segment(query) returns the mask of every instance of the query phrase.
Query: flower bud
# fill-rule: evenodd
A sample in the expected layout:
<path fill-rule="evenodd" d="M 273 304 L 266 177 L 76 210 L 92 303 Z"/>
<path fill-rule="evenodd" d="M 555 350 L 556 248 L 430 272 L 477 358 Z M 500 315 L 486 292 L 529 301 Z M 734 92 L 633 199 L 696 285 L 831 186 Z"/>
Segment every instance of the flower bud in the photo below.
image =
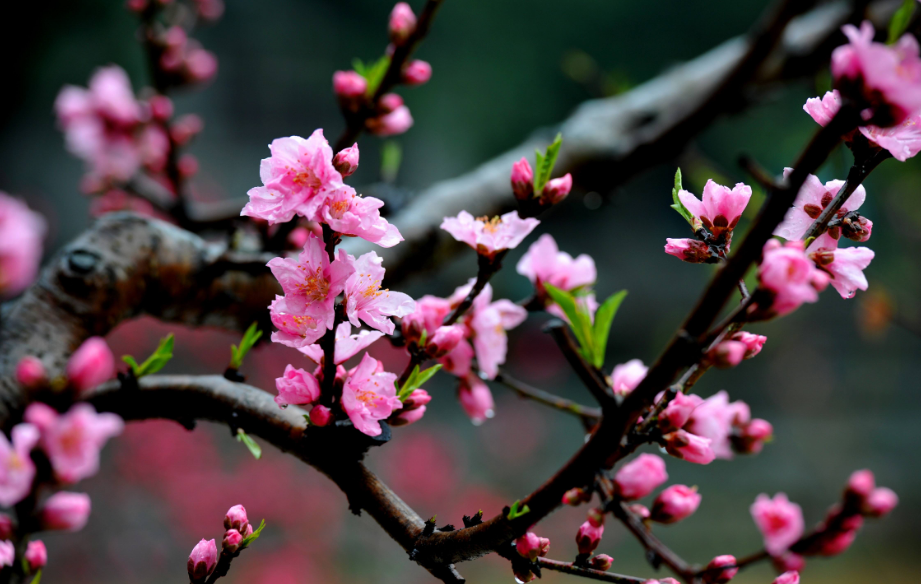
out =
<path fill-rule="evenodd" d="M 732 446 L 735 451 L 744 454 L 758 454 L 762 449 L 764 444 L 772 438 L 773 434 L 773 428 L 771 424 L 765 420 L 761 419 L 754 419 L 743 426 L 738 434 L 731 437 Z"/>
<path fill-rule="evenodd" d="M 316 426 L 322 427 L 328 425 L 332 420 L 333 416 L 331 411 L 328 407 L 321 405 L 315 405 L 310 411 L 309 415 L 310 423 Z"/>
<path fill-rule="evenodd" d="M 401 105 L 385 115 L 370 119 L 366 122 L 366 126 L 371 133 L 380 136 L 389 136 L 398 135 L 404 133 L 413 125 L 414 121 L 409 110 L 405 105 Z"/>
<path fill-rule="evenodd" d="M 707 359 L 709 363 L 718 368 L 729 368 L 737 366 L 743 360 L 748 349 L 745 343 L 732 340 L 726 340 L 719 343 L 707 353 Z"/>
<path fill-rule="evenodd" d="M 644 453 L 622 467 L 615 475 L 614 481 L 617 494 L 623 499 L 628 501 L 642 498 L 649 494 L 668 479 L 664 460 L 657 455 Z"/>
<path fill-rule="evenodd" d="M 362 97 L 367 90 L 367 80 L 361 75 L 354 71 L 335 71 L 333 77 L 333 86 L 335 94 L 340 98 L 346 100 L 352 100 Z"/>
<path fill-rule="evenodd" d="M 43 568 L 47 563 L 47 550 L 45 544 L 40 540 L 29 541 L 26 550 L 24 554 L 24 558 L 28 564 L 31 574 Z"/>
<path fill-rule="evenodd" d="M 114 357 L 105 340 L 100 337 L 90 337 L 73 354 L 67 364 L 66 373 L 71 385 L 78 391 L 84 391 L 97 386 L 111 378 L 115 371 Z"/>
<path fill-rule="evenodd" d="M 525 157 L 523 157 L 513 164 L 511 174 L 511 184 L 515 199 L 524 200 L 530 199 L 533 195 L 533 171 L 529 163 Z"/>
<path fill-rule="evenodd" d="M 709 246 L 704 242 L 691 238 L 678 239 L 666 238 L 665 253 L 677 257 L 683 261 L 690 263 L 705 263 L 711 260 L 711 255 Z"/>
<path fill-rule="evenodd" d="M 735 566 L 736 562 L 736 558 L 731 555 L 722 555 L 716 557 L 707 565 L 703 574 L 703 579 L 706 584 L 724 584 L 730 581 L 739 571 L 739 567 L 732 567 L 726 568 L 726 566 Z"/>
<path fill-rule="evenodd" d="M 607 571 L 612 566 L 613 558 L 606 554 L 599 554 L 590 558 L 588 562 L 589 566 L 593 569 L 601 571 Z"/>
<path fill-rule="evenodd" d="M 541 197 L 541 201 L 546 204 L 556 204 L 562 201 L 569 193 L 572 187 L 572 179 L 571 174 L 567 173 L 564 176 L 548 181 L 544 187 Z"/>
<path fill-rule="evenodd" d="M 749 359 L 757 355 L 761 350 L 767 339 L 766 336 L 749 333 L 745 331 L 740 331 L 731 336 L 730 340 L 741 342 L 746 345 L 746 351 L 743 359 Z"/>
<path fill-rule="evenodd" d="M 144 11 L 148 5 L 148 0 L 127 0 L 126 4 L 126 8 L 130 11 L 139 13 Z"/>
<path fill-rule="evenodd" d="M 27 389 L 36 387 L 42 384 L 46 379 L 46 372 L 43 363 L 37 358 L 28 354 L 22 358 L 16 366 L 15 374 L 18 383 Z"/>
<path fill-rule="evenodd" d="M 350 147 L 344 149 L 337 153 L 333 160 L 333 165 L 343 178 L 348 177 L 356 171 L 359 165 L 359 150 L 356 142 Z"/>
<path fill-rule="evenodd" d="M 181 155 L 177 162 L 177 168 L 180 174 L 184 178 L 190 178 L 197 174 L 199 169 L 199 164 L 197 159 L 194 155 L 188 153 Z"/>
<path fill-rule="evenodd" d="M 396 427 L 409 425 L 418 421 L 424 416 L 426 409 L 425 405 L 408 410 L 400 410 L 398 414 L 390 419 L 389 422 L 391 426 Z"/>
<path fill-rule="evenodd" d="M 540 545 L 539 556 L 544 557 L 549 553 L 550 546 L 550 542 L 549 538 L 540 537 Z"/>
<path fill-rule="evenodd" d="M 161 121 L 165 121 L 172 117 L 174 109 L 173 108 L 173 104 L 169 97 L 162 95 L 154 95 L 149 99 L 148 104 L 150 108 L 151 115 L 154 120 Z"/>
<path fill-rule="evenodd" d="M 431 395 L 424 389 L 415 389 L 404 402 L 403 410 L 421 407 L 427 405 L 432 399 Z"/>
<path fill-rule="evenodd" d="M 224 527 L 229 530 L 232 529 L 242 531 L 249 522 L 245 508 L 241 505 L 235 505 L 228 510 L 224 519 Z"/>
<path fill-rule="evenodd" d="M 7 566 L 12 567 L 15 561 L 16 552 L 15 547 L 12 541 L 0 541 L 0 568 Z"/>
<path fill-rule="evenodd" d="M 188 575 L 193 583 L 203 582 L 214 570 L 217 564 L 217 550 L 214 538 L 211 540 L 202 539 L 193 549 L 189 557 L 187 564 Z"/>
<path fill-rule="evenodd" d="M 593 526 L 588 520 L 579 527 L 576 538 L 579 554 L 590 554 L 596 549 L 600 542 L 604 530 L 603 526 Z"/>
<path fill-rule="evenodd" d="M 40 513 L 40 522 L 43 530 L 63 530 L 75 532 L 83 528 L 87 522 L 91 508 L 90 498 L 87 494 L 60 491 L 47 499 Z"/>
<path fill-rule="evenodd" d="M 772 584 L 800 584 L 800 579 L 798 571 L 789 571 L 782 574 L 775 579 Z"/>
<path fill-rule="evenodd" d="M 633 504 L 629 506 L 629 510 L 636 515 L 643 521 L 650 519 L 651 513 L 649 509 L 645 506 L 641 504 Z"/>
<path fill-rule="evenodd" d="M 592 526 L 597 527 L 604 525 L 605 514 L 603 510 L 599 508 L 593 508 L 589 510 L 587 515 L 587 519 Z"/>
<path fill-rule="evenodd" d="M 465 331 L 463 327 L 459 325 L 451 325 L 449 326 L 441 326 L 435 332 L 427 341 L 426 348 L 426 352 L 431 358 L 436 359 L 448 354 L 465 338 Z"/>
<path fill-rule="evenodd" d="M 210 80 L 216 75 L 218 68 L 218 61 L 216 56 L 212 53 L 204 49 L 197 48 L 189 51 L 185 59 L 185 68 L 187 75 L 192 82 L 204 82 Z"/>
<path fill-rule="evenodd" d="M 564 493 L 562 501 L 564 505 L 574 506 L 578 506 L 583 503 L 588 503 L 591 499 L 592 495 L 591 491 L 580 488 L 573 488 Z"/>
<path fill-rule="evenodd" d="M 186 114 L 177 119 L 170 129 L 170 137 L 179 146 L 185 145 L 203 130 L 204 124 L 200 116 L 193 114 Z"/>
<path fill-rule="evenodd" d="M 828 557 L 839 555 L 848 549 L 856 538 L 857 532 L 856 528 L 847 530 L 834 532 L 823 539 L 817 554 Z"/>
<path fill-rule="evenodd" d="M 805 566 L 805 560 L 803 556 L 791 552 L 787 552 L 779 556 L 772 557 L 772 562 L 775 568 L 778 572 L 801 571 Z"/>
<path fill-rule="evenodd" d="M 432 75 L 432 67 L 428 62 L 420 60 L 413 60 L 404 67 L 402 73 L 402 82 L 407 85 L 414 86 L 422 85 L 429 81 Z"/>
<path fill-rule="evenodd" d="M 458 398 L 463 409 L 471 419 L 475 425 L 482 424 L 485 420 L 494 417 L 494 401 L 491 393 L 487 385 L 478 378 L 472 375 L 461 380 L 461 384 L 458 391 Z"/>
<path fill-rule="evenodd" d="M 899 499 L 895 492 L 888 488 L 882 487 L 873 490 L 866 499 L 863 505 L 862 512 L 866 515 L 872 517 L 882 517 L 888 514 L 898 505 Z"/>
<path fill-rule="evenodd" d="M 515 542 L 516 549 L 519 555 L 532 561 L 536 560 L 540 552 L 540 539 L 534 532 L 528 532 L 518 538 Z"/>
<path fill-rule="evenodd" d="M 14 531 L 14 525 L 12 519 L 9 515 L 0 513 L 0 540 L 8 540 L 12 538 Z"/>
<path fill-rule="evenodd" d="M 716 458 L 710 446 L 711 440 L 687 432 L 683 430 L 679 430 L 663 436 L 666 442 L 666 450 L 673 456 L 698 464 L 708 464 Z"/>
<path fill-rule="evenodd" d="M 859 501 L 863 501 L 872 493 L 876 486 L 874 474 L 869 469 L 862 469 L 854 472 L 849 478 L 846 489 L 845 496 L 854 498 Z"/>
<path fill-rule="evenodd" d="M 701 495 L 693 488 L 682 485 L 672 485 L 660 493 L 654 501 L 651 513 L 651 519 L 656 522 L 668 524 L 680 521 L 688 517 L 696 511 L 701 501 Z"/>
<path fill-rule="evenodd" d="M 660 429 L 665 432 L 682 428 L 688 421 L 693 411 L 705 401 L 699 396 L 693 394 L 689 395 L 682 393 L 678 393 L 668 404 L 658 417 L 658 424 Z"/>
<path fill-rule="evenodd" d="M 225 533 L 222 542 L 222 550 L 227 553 L 230 554 L 236 553 L 241 547 L 244 537 L 237 529 L 228 529 Z"/>
<path fill-rule="evenodd" d="M 389 93 L 382 95 L 378 102 L 379 109 L 383 113 L 388 113 L 392 112 L 404 104 L 403 98 L 399 95 L 394 93 Z"/>
<path fill-rule="evenodd" d="M 391 41 L 395 45 L 402 45 L 415 30 L 417 21 L 416 17 L 411 8 L 406 2 L 399 2 L 394 7 L 390 15 L 389 22 L 389 33 Z"/>

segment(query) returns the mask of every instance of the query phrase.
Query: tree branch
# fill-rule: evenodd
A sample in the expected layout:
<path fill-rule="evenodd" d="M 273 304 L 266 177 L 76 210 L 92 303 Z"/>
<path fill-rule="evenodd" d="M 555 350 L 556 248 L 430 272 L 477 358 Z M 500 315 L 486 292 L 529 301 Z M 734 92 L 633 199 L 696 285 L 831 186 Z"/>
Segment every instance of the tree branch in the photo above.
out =
<path fill-rule="evenodd" d="M 579 417 L 587 427 L 593 426 L 601 419 L 601 413 L 599 409 L 585 406 L 537 388 L 531 386 L 509 376 L 504 370 L 500 370 L 493 381 L 507 387 L 523 398 L 529 399 L 566 413 Z"/>

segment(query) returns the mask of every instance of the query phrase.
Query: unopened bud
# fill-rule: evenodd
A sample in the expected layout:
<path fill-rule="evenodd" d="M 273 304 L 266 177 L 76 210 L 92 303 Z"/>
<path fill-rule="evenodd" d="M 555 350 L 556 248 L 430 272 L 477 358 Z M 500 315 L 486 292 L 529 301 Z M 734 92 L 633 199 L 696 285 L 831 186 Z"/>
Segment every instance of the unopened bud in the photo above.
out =
<path fill-rule="evenodd" d="M 738 573 L 739 568 L 735 566 L 737 562 L 735 557 L 731 555 L 722 555 L 716 557 L 707 565 L 703 574 L 703 579 L 706 584 L 726 584 Z"/>
<path fill-rule="evenodd" d="M 587 518 L 589 522 L 595 527 L 599 527 L 604 524 L 605 514 L 603 510 L 599 508 L 592 508 L 588 513 Z"/>
<path fill-rule="evenodd" d="M 170 129 L 170 137 L 176 144 L 181 146 L 186 144 L 199 133 L 203 130 L 204 123 L 200 116 L 193 114 L 186 114 L 177 119 Z"/>
<path fill-rule="evenodd" d="M 187 564 L 188 575 L 193 583 L 203 582 L 214 570 L 217 564 L 217 549 L 214 539 L 208 540 L 202 539 L 193 549 L 189 557 Z"/>
<path fill-rule="evenodd" d="M 642 520 L 644 521 L 651 518 L 651 513 L 649 509 L 644 505 L 636 503 L 629 506 L 628 509 Z"/>
<path fill-rule="evenodd" d="M 236 553 L 241 547 L 244 537 L 237 529 L 230 529 L 225 532 L 222 542 L 222 550 L 227 553 L 230 554 Z"/>
<path fill-rule="evenodd" d="M 45 503 L 40 513 L 40 523 L 44 530 L 53 530 L 78 531 L 84 527 L 88 519 L 91 508 L 90 497 L 86 494 L 60 491 L 51 496 Z"/>
<path fill-rule="evenodd" d="M 162 95 L 153 95 L 148 102 L 152 118 L 158 121 L 165 121 L 172 117 L 173 113 L 173 104 L 169 97 Z"/>
<path fill-rule="evenodd" d="M 193 154 L 186 153 L 181 156 L 177 162 L 177 167 L 180 174 L 183 178 L 190 178 L 197 174 L 199 167 L 198 159 Z"/>
<path fill-rule="evenodd" d="M 873 490 L 866 499 L 863 505 L 862 511 L 865 515 L 873 517 L 882 517 L 888 514 L 898 505 L 899 499 L 896 493 L 890 489 L 885 487 L 881 487 Z"/>
<path fill-rule="evenodd" d="M 696 511 L 701 501 L 701 495 L 693 488 L 682 485 L 672 485 L 661 492 L 654 501 L 651 513 L 651 520 L 661 523 L 670 524 L 685 519 Z"/>
<path fill-rule="evenodd" d="M 862 469 L 854 472 L 849 478 L 846 489 L 846 497 L 852 497 L 859 501 L 865 500 L 873 491 L 876 487 L 874 474 L 869 469 Z"/>
<path fill-rule="evenodd" d="M 426 347 L 426 353 L 433 359 L 439 358 L 451 352 L 465 337 L 465 331 L 463 327 L 458 325 L 440 326 L 431 337 L 427 340 Z"/>
<path fill-rule="evenodd" d="M 331 422 L 333 417 L 331 411 L 328 407 L 321 405 L 315 405 L 310 411 L 309 415 L 310 423 L 316 426 L 322 427 L 327 425 Z"/>
<path fill-rule="evenodd" d="M 379 109 L 383 113 L 389 113 L 404 105 L 404 100 L 400 95 L 393 93 L 389 93 L 382 95 L 378 102 Z"/>
<path fill-rule="evenodd" d="M 790 571 L 782 574 L 775 579 L 772 584 L 800 584 L 800 577 L 798 571 Z"/>
<path fill-rule="evenodd" d="M 45 544 L 40 540 L 29 541 L 24 555 L 24 559 L 28 564 L 31 574 L 43 568 L 47 563 L 47 550 Z"/>
<path fill-rule="evenodd" d="M 405 85 L 416 86 L 424 84 L 429 81 L 432 75 L 432 67 L 428 62 L 420 60 L 413 60 L 405 66 L 402 72 L 402 80 Z"/>
<path fill-rule="evenodd" d="M 218 61 L 216 56 L 212 53 L 204 49 L 196 48 L 188 52 L 185 59 L 185 70 L 190 81 L 197 82 L 204 82 L 210 80 L 216 75 L 218 68 Z"/>
<path fill-rule="evenodd" d="M 12 538 L 14 531 L 14 525 L 12 519 L 9 515 L 0 513 L 0 541 L 4 540 L 8 540 Z"/>
<path fill-rule="evenodd" d="M 719 343 L 707 353 L 707 359 L 710 364 L 718 368 L 729 368 L 737 366 L 744 359 L 748 349 L 747 345 L 743 342 L 732 340 L 726 340 Z"/>
<path fill-rule="evenodd" d="M 593 569 L 601 571 L 606 571 L 611 568 L 613 562 L 613 558 L 606 554 L 599 554 L 590 558 L 588 562 L 589 566 Z"/>
<path fill-rule="evenodd" d="M 754 419 L 743 426 L 738 434 L 731 436 L 731 441 L 733 449 L 737 452 L 744 454 L 758 454 L 763 448 L 764 444 L 772 438 L 773 434 L 773 428 L 771 424 L 765 420 L 761 419 Z"/>
<path fill-rule="evenodd" d="M 74 353 L 69 360 L 66 369 L 67 376 L 72 386 L 78 391 L 84 391 L 99 385 L 112 377 L 115 371 L 114 357 L 105 340 L 100 337 L 90 337 Z"/>
<path fill-rule="evenodd" d="M 533 197 L 533 171 L 529 163 L 526 158 L 522 157 L 521 159 L 513 164 L 511 174 L 511 186 L 516 199 L 522 200 L 526 200 Z"/>
<path fill-rule="evenodd" d="M 333 165 L 343 178 L 348 177 L 356 171 L 359 165 L 359 150 L 356 142 L 350 147 L 344 149 L 337 153 L 333 160 Z"/>
<path fill-rule="evenodd" d="M 25 388 L 30 389 L 41 385 L 46 379 L 46 372 L 43 364 L 38 358 L 28 355 L 22 358 L 17 365 L 15 372 L 17 382 Z"/>
<path fill-rule="evenodd" d="M 395 416 L 389 420 L 391 426 L 396 427 L 409 425 L 422 419 L 426 411 L 426 407 L 424 405 L 419 407 L 404 411 L 402 410 Z"/>
<path fill-rule="evenodd" d="M 579 554 L 591 554 L 597 547 L 601 540 L 604 530 L 603 526 L 593 526 L 588 520 L 580 526 L 576 536 L 576 541 L 578 548 Z"/>
<path fill-rule="evenodd" d="M 527 532 L 515 541 L 516 551 L 523 557 L 533 561 L 537 558 L 540 552 L 540 539 L 534 532 Z"/>
<path fill-rule="evenodd" d="M 716 458 L 710 446 L 712 440 L 681 430 L 664 435 L 666 443 L 666 450 L 673 456 L 698 464 L 708 464 Z"/>
<path fill-rule="evenodd" d="M 590 502 L 592 495 L 590 490 L 579 488 L 573 488 L 565 492 L 562 499 L 563 504 L 571 506 L 579 506 L 580 504 Z"/>
<path fill-rule="evenodd" d="M 572 176 L 568 173 L 562 177 L 548 181 L 543 190 L 541 197 L 541 201 L 546 204 L 556 204 L 562 201 L 569 193 L 572 187 Z"/>
<path fill-rule="evenodd" d="M 402 45 L 415 30 L 417 21 L 416 17 L 410 6 L 404 2 L 399 2 L 394 7 L 390 15 L 389 24 L 389 32 L 390 38 L 394 45 Z"/>
<path fill-rule="evenodd" d="M 398 135 L 404 133 L 413 125 L 414 121 L 408 107 L 402 105 L 387 114 L 367 120 L 366 125 L 367 129 L 372 133 L 379 136 L 389 136 Z"/>
<path fill-rule="evenodd" d="M 224 522 L 224 527 L 229 530 L 232 529 L 242 531 L 249 522 L 245 508 L 241 505 L 235 505 L 229 509 L 225 515 Z"/>
<path fill-rule="evenodd" d="M 367 89 L 367 80 L 355 71 L 335 71 L 333 77 L 333 85 L 335 94 L 341 99 L 352 100 L 360 97 L 364 95 Z"/>

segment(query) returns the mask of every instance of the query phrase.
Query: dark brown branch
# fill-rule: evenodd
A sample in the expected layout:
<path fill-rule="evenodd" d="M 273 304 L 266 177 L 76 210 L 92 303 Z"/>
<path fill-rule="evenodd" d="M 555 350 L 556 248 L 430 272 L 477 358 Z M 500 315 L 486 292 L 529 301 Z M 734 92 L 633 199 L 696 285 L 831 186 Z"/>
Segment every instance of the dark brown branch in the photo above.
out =
<path fill-rule="evenodd" d="M 468 293 L 455 309 L 445 320 L 443 324 L 445 326 L 453 325 L 468 311 L 477 297 L 483 290 L 493 275 L 501 269 L 502 265 L 502 261 L 508 250 L 504 250 L 499 252 L 493 257 L 478 254 L 478 270 L 476 280 Z"/>
<path fill-rule="evenodd" d="M 542 557 L 538 557 L 536 561 L 542 569 L 556 571 L 588 579 L 619 584 L 642 584 L 648 581 L 648 579 L 634 577 L 577 566 L 571 563 L 563 562 Z"/>
<path fill-rule="evenodd" d="M 511 377 L 505 371 L 501 370 L 494 379 L 494 381 L 507 387 L 523 398 L 529 399 L 566 413 L 579 417 L 586 425 L 591 426 L 598 422 L 602 416 L 599 409 L 586 406 L 534 387 Z"/>
<path fill-rule="evenodd" d="M 644 548 L 667 566 L 677 575 L 689 582 L 694 576 L 696 570 L 676 554 L 649 531 L 644 523 L 621 502 L 615 500 L 609 507 L 613 515 L 624 524 L 639 541 Z"/>
<path fill-rule="evenodd" d="M 573 337 L 567 326 L 557 319 L 547 324 L 544 330 L 550 334 L 574 370 L 601 406 L 603 411 L 617 406 L 615 397 L 600 371 L 585 360 L 579 351 L 577 341 Z"/>

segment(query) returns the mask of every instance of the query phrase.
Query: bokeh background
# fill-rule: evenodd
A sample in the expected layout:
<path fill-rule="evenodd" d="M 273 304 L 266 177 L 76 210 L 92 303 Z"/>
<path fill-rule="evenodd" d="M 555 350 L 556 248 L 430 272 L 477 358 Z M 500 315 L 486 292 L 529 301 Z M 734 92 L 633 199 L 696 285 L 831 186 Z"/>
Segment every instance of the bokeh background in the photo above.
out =
<path fill-rule="evenodd" d="M 704 563 L 717 554 L 745 555 L 761 543 L 747 509 L 758 493 L 783 491 L 803 506 L 808 524 L 819 521 L 853 469 L 869 467 L 902 497 L 899 509 L 885 521 L 869 521 L 849 553 L 832 560 L 811 560 L 802 577 L 806 584 L 916 581 L 921 565 L 916 521 L 921 507 L 921 391 L 921 312 L 917 309 L 921 286 L 921 166 L 888 161 L 868 179 L 866 213 L 876 224 L 870 245 L 878 254 L 867 272 L 872 290 L 888 298 L 896 317 L 889 327 L 866 327 L 866 294 L 845 302 L 832 290 L 787 318 L 751 328 L 770 337 L 761 356 L 733 370 L 710 372 L 697 387 L 702 396 L 724 389 L 775 425 L 777 439 L 760 455 L 702 467 L 669 459 L 671 480 L 699 486 L 704 501 L 695 516 L 675 526 L 656 528 L 661 537 L 687 559 Z M 223 512 L 234 503 L 245 504 L 252 519 L 268 521 L 264 537 L 234 564 L 229 583 L 431 582 L 370 519 L 349 516 L 345 499 L 327 479 L 270 448 L 258 462 L 221 427 L 202 424 L 191 433 L 169 422 L 135 424 L 106 448 L 103 472 L 81 485 L 93 496 L 93 517 L 81 535 L 47 535 L 51 561 L 42 582 L 82 584 L 184 581 L 186 554 L 201 537 L 220 537 Z M 432 82 L 403 92 L 417 125 L 397 140 L 404 154 L 394 185 L 409 192 L 464 172 L 523 140 L 534 128 L 560 122 L 582 101 L 627 89 L 748 29 L 767 2 L 649 0 L 642 2 L 587 0 L 514 2 L 447 0 L 419 56 L 434 64 Z M 221 59 L 217 80 L 202 90 L 175 97 L 178 113 L 201 113 L 206 129 L 190 149 L 202 163 L 193 187 L 201 198 L 239 197 L 258 182 L 258 163 L 271 139 L 323 128 L 334 138 L 343 127 L 331 91 L 331 75 L 355 58 L 375 59 L 383 49 L 390 3 L 379 0 L 228 0 L 224 19 L 195 35 Z M 0 188 L 23 197 L 52 224 L 47 247 L 50 254 L 89 225 L 88 202 L 77 190 L 82 164 L 65 152 L 52 115 L 52 101 L 64 83 L 84 85 L 95 67 L 114 62 L 127 69 L 137 89 L 148 83 L 134 17 L 116 0 L 46 1 L 7 5 L 2 44 L 4 89 L 0 94 Z M 472 427 L 455 400 L 453 382 L 445 375 L 428 386 L 435 398 L 422 422 L 397 431 L 395 440 L 369 457 L 369 464 L 421 514 L 460 525 L 462 514 L 492 513 L 535 488 L 582 443 L 579 423 L 493 387 L 498 415 L 480 427 Z M 685 237 L 686 224 L 668 207 L 675 161 L 667 161 L 612 193 L 575 192 L 531 237 L 550 231 L 567 252 L 592 254 L 599 266 L 598 292 L 631 291 L 614 324 L 607 367 L 636 357 L 651 362 L 704 286 L 711 268 L 685 264 L 661 252 L 665 237 Z M 745 152 L 775 172 L 791 162 L 816 126 L 800 107 L 822 82 L 807 81 L 764 96 L 760 104 L 710 127 L 680 161 L 695 193 L 710 175 L 731 183 L 748 179 L 734 163 Z M 120 326 L 108 339 L 118 353 L 146 354 L 166 332 L 176 331 L 178 352 L 167 372 L 215 373 L 224 370 L 235 335 L 217 331 L 187 330 L 144 319 Z M 541 328 L 539 315 L 510 333 L 509 369 L 521 379 L 575 399 L 591 401 Z M 475 272 L 475 255 L 466 252 L 450 263 L 402 284 L 407 293 L 447 295 Z M 574 535 L 586 509 L 564 509 L 551 516 L 536 531 L 551 538 L 551 557 L 569 560 L 575 555 Z M 614 571 L 654 576 L 629 534 L 611 522 L 599 550 L 615 557 Z M 243 366 L 250 382 L 267 389 L 297 353 L 284 347 L 260 346 Z M 459 567 L 469 582 L 513 582 L 508 563 L 494 556 Z M 528 296 L 530 284 L 512 269 L 524 249 L 515 250 L 494 282 L 497 295 L 515 300 Z M 381 140 L 364 136 L 357 185 L 379 181 Z M 850 158 L 841 150 L 821 170 L 821 179 L 843 178 Z M 736 578 L 741 584 L 771 582 L 770 568 L 759 565 Z M 381 345 L 372 352 L 400 371 L 403 357 Z M 546 572 L 548 583 L 570 578 Z"/>

